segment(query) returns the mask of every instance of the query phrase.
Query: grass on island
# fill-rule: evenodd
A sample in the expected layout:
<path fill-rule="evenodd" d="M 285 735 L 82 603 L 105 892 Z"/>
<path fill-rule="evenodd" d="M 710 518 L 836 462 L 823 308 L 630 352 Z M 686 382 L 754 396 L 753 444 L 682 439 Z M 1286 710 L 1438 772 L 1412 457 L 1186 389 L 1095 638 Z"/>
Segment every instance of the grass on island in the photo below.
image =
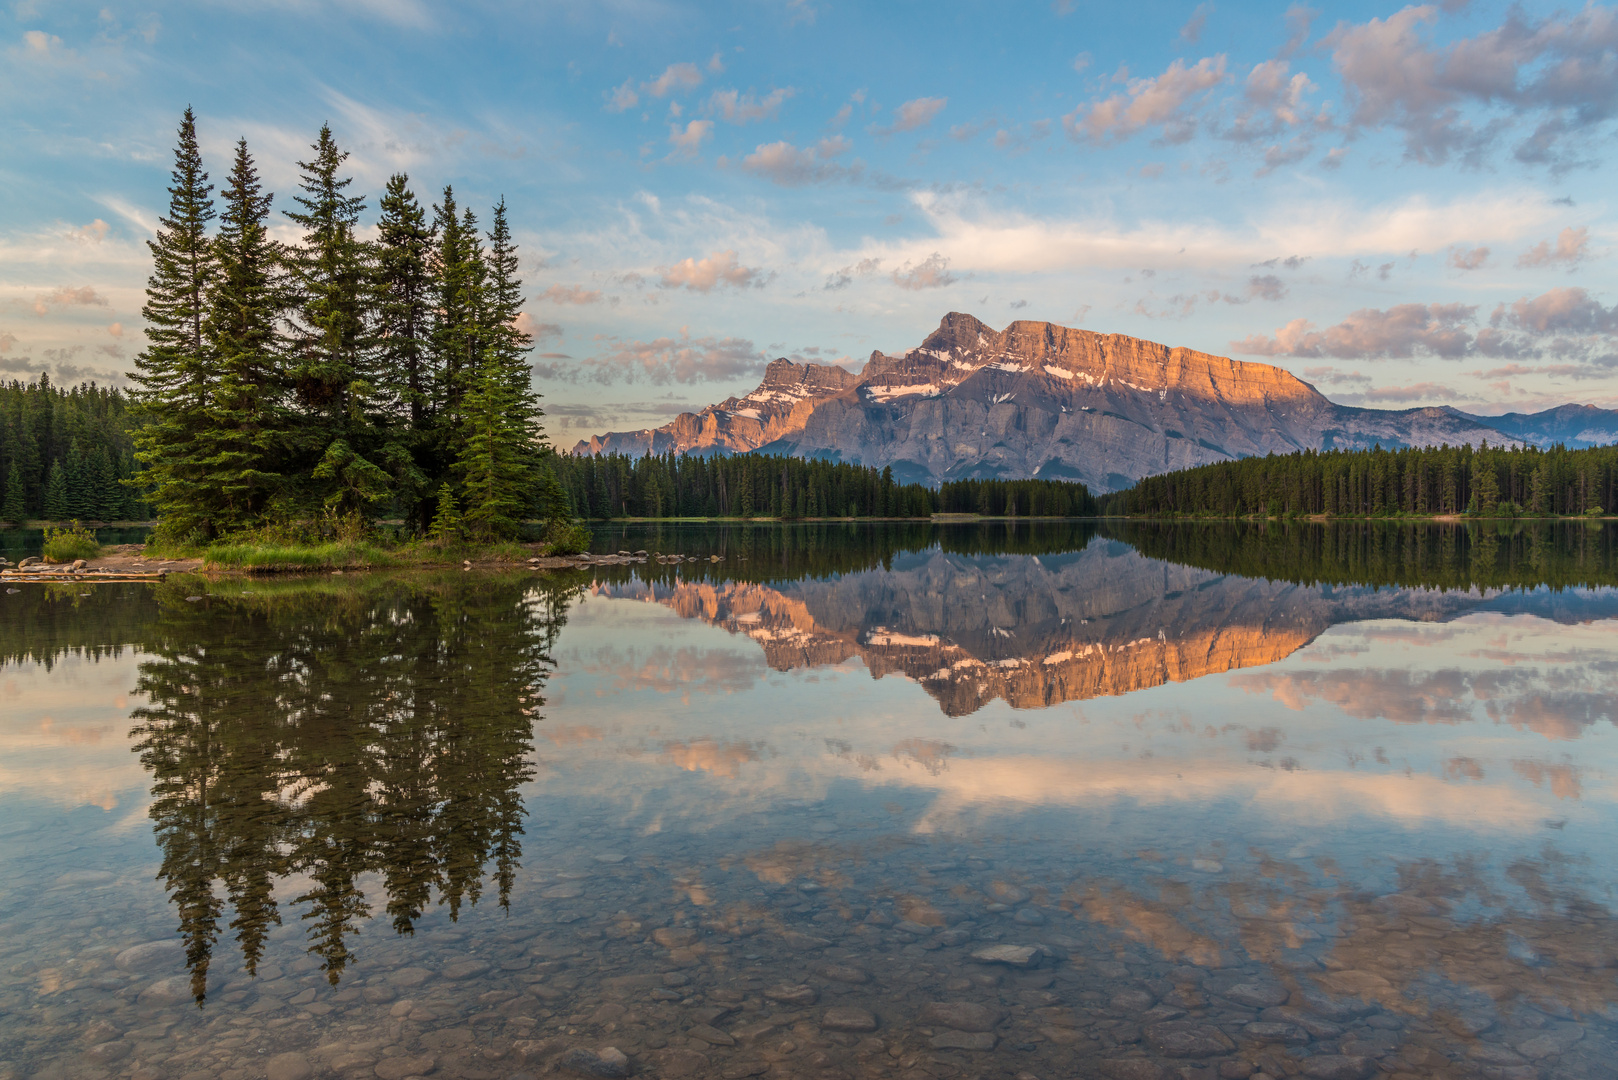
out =
<path fill-rule="evenodd" d="M 353 522 L 341 522 L 336 527 L 304 525 L 278 526 L 207 542 L 175 541 L 162 535 L 161 528 L 148 539 L 145 551 L 148 558 L 201 559 L 202 569 L 271 572 L 423 567 L 458 565 L 465 561 L 521 563 L 535 555 L 571 554 L 588 548 L 589 532 L 572 522 L 552 522 L 543 541 L 529 544 L 507 541 L 478 542 L 460 538 L 396 538 Z"/>

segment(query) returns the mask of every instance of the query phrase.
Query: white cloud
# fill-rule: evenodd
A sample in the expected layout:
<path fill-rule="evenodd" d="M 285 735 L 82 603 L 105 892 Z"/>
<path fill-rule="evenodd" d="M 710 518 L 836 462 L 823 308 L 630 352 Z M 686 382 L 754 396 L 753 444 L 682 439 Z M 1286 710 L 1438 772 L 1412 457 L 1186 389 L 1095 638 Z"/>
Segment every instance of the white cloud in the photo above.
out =
<path fill-rule="evenodd" d="M 948 98 L 922 97 L 905 102 L 895 109 L 893 122 L 886 127 L 877 129 L 875 133 L 884 136 L 910 131 L 926 126 L 947 106 Z"/>
<path fill-rule="evenodd" d="M 756 99 L 751 92 L 744 95 L 733 89 L 715 91 L 710 97 L 708 104 L 709 110 L 718 114 L 726 122 L 738 124 L 774 119 L 782 103 L 797 93 L 793 87 L 775 88 L 762 99 Z"/>
<path fill-rule="evenodd" d="M 632 85 L 632 80 L 626 80 L 623 84 L 603 94 L 606 101 L 604 108 L 608 112 L 621 113 L 637 105 L 640 99 Z"/>
<path fill-rule="evenodd" d="M 764 355 L 749 340 L 738 338 L 691 337 L 683 327 L 678 338 L 662 337 L 649 341 L 616 342 L 608 351 L 586 359 L 576 369 L 588 381 L 604 384 L 645 380 L 660 385 L 673 383 L 720 382 L 748 376 L 761 376 L 766 362 Z"/>
<path fill-rule="evenodd" d="M 714 126 L 713 120 L 692 120 L 683 129 L 677 124 L 670 124 L 669 141 L 675 153 L 685 157 L 695 156 L 699 151 L 702 143 L 711 137 Z"/>
<path fill-rule="evenodd" d="M 599 302 L 602 298 L 602 292 L 598 290 L 587 290 L 580 286 L 552 285 L 536 296 L 535 300 L 542 300 L 557 304 L 587 305 Z"/>
<path fill-rule="evenodd" d="M 655 98 L 662 98 L 671 93 L 688 90 L 701 84 L 703 77 L 696 65 L 687 62 L 672 64 L 654 80 L 641 84 L 641 91 Z"/>
<path fill-rule="evenodd" d="M 1577 228 L 1567 227 L 1560 232 L 1554 244 L 1549 241 L 1542 241 L 1518 257 L 1515 264 L 1520 268 L 1565 267 L 1571 270 L 1588 256 L 1588 227 Z"/>
<path fill-rule="evenodd" d="M 1226 57 L 1222 54 L 1201 59 L 1195 66 L 1187 68 L 1183 60 L 1175 59 L 1161 75 L 1152 78 L 1128 80 L 1126 91 L 1080 107 L 1064 117 L 1064 125 L 1073 138 L 1099 144 L 1121 141 L 1148 127 L 1163 127 L 1163 141 L 1173 143 L 1187 141 L 1195 132 L 1196 122 L 1187 107 L 1208 91 L 1226 81 Z"/>
<path fill-rule="evenodd" d="M 944 287 L 953 284 L 958 280 L 948 269 L 949 260 L 937 252 L 933 252 L 925 259 L 913 265 L 908 263 L 891 273 L 891 280 L 902 289 L 917 291 L 925 289 Z"/>
<path fill-rule="evenodd" d="M 820 140 L 815 146 L 800 148 L 784 141 L 760 145 L 740 162 L 741 170 L 766 178 L 779 185 L 789 187 L 834 180 L 857 174 L 858 170 L 843 166 L 831 159 L 851 149 L 852 143 L 843 135 Z"/>
<path fill-rule="evenodd" d="M 702 260 L 688 258 L 669 266 L 657 267 L 662 288 L 683 288 L 696 292 L 707 293 L 718 287 L 726 285 L 737 287 L 762 286 L 765 279 L 759 271 L 739 264 L 734 249 L 722 252 L 717 252 Z"/>

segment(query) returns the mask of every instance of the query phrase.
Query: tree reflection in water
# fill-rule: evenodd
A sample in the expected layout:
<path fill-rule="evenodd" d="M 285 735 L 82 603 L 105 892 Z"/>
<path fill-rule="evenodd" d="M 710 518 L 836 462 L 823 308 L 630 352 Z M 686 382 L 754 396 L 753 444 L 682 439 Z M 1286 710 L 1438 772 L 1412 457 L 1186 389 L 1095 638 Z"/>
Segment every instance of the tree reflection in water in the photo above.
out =
<path fill-rule="evenodd" d="M 227 911 L 248 972 L 256 972 L 268 932 L 283 920 L 276 885 L 296 874 L 309 884 L 290 904 L 307 924 L 308 948 L 334 985 L 354 957 L 351 942 L 373 909 L 359 879 L 370 871 L 380 876 L 393 929 L 408 935 L 436 897 L 453 918 L 482 897 L 486 864 L 500 905 L 505 908 L 521 854 L 523 808 L 518 788 L 534 776 L 529 753 L 556 640 L 577 580 L 458 575 L 434 581 L 360 578 L 252 585 L 243 596 L 236 581 L 195 603 L 183 598 L 184 585 L 160 595 L 160 617 L 150 630 L 137 688 L 148 703 L 135 710 L 134 748 L 153 776 L 151 813 L 162 858 L 160 875 L 179 915 L 194 998 L 203 1003 L 210 961 Z"/>

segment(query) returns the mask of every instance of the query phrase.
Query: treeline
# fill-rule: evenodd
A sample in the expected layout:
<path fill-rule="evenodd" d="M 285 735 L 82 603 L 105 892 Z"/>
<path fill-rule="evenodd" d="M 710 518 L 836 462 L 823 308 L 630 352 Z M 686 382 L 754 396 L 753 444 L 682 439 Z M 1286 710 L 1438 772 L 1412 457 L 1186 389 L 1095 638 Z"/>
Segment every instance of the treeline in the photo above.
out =
<path fill-rule="evenodd" d="M 1463 590 L 1474 589 L 1589 588 L 1618 586 L 1618 530 L 1606 523 L 1529 519 L 1492 519 L 1465 523 L 1373 521 L 1160 522 L 1134 521 L 1102 524 L 1102 534 L 1124 541 L 1148 557 L 1236 576 L 1286 581 L 1305 586 L 1385 586 Z"/>
<path fill-rule="evenodd" d="M 149 345 L 135 361 L 137 482 L 149 487 L 165 533 L 177 539 L 205 539 L 286 523 L 363 524 L 386 513 L 403 516 L 415 532 L 464 533 L 480 540 L 513 535 L 523 517 L 554 512 L 559 493 L 548 480 L 539 408 L 526 357 L 532 343 L 517 323 L 522 301 L 517 252 L 501 201 L 486 233 L 446 186 L 438 204 L 423 207 L 404 174 L 393 175 L 380 199 L 373 240 L 362 237 L 366 200 L 351 193 L 342 152 L 328 127 L 320 131 L 285 216 L 301 237 L 291 244 L 272 239 L 271 201 L 245 140 L 239 141 L 217 208 L 188 108 L 179 130 L 168 210 L 149 245 L 155 262 L 143 311 Z"/>
<path fill-rule="evenodd" d="M 124 484 L 137 470 L 127 401 L 119 391 L 89 383 L 67 390 L 53 386 L 43 374 L 33 383 L 14 380 L 0 386 L 0 522 L 19 523 L 27 519 L 99 521 L 144 520 L 152 513 L 136 487 Z"/>
<path fill-rule="evenodd" d="M 1222 517 L 1303 515 L 1370 516 L 1465 514 L 1508 517 L 1524 515 L 1569 516 L 1602 514 L 1618 505 L 1618 446 L 1571 450 L 1561 447 L 1512 449 L 1464 446 L 1391 450 L 1313 451 L 1224 462 L 1145 478 L 1131 488 L 1100 499 L 1102 513 L 1115 516 L 1199 516 Z"/>
<path fill-rule="evenodd" d="M 936 491 L 921 484 L 896 482 L 891 469 L 774 455 L 697 456 L 668 454 L 637 457 L 612 454 L 557 457 L 552 464 L 572 511 L 579 516 L 601 520 L 623 517 L 766 517 L 786 519 L 860 517 L 924 518 L 936 513 L 973 513 L 1014 516 L 1077 516 L 1094 512 L 1094 501 L 1082 484 L 1063 481 L 958 480 L 946 484 Z"/>

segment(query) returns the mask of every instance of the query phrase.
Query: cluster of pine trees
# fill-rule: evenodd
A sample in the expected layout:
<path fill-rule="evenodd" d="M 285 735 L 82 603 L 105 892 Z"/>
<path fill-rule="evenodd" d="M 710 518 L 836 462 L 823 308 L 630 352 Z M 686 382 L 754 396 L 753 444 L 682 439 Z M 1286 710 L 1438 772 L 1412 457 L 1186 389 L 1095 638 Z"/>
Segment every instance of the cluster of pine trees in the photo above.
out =
<path fill-rule="evenodd" d="M 1102 498 L 1102 512 L 1111 515 L 1181 515 L 1227 517 L 1320 514 L 1335 516 L 1384 516 L 1470 513 L 1485 516 L 1547 515 L 1556 516 L 1599 515 L 1618 505 L 1618 446 L 1571 450 L 1561 447 L 1516 449 L 1462 446 L 1389 450 L 1303 452 L 1219 463 L 1141 479 L 1133 488 Z"/>
<path fill-rule="evenodd" d="M 169 208 L 150 247 L 155 261 L 144 310 L 149 346 L 135 361 L 138 483 L 146 486 L 167 535 L 204 540 L 281 522 L 362 522 L 384 513 L 401 515 L 420 532 L 434 522 L 482 540 L 510 536 L 524 517 L 554 510 L 560 494 L 547 478 L 540 410 L 526 358 L 532 342 L 515 324 L 522 301 L 517 253 L 501 202 L 486 234 L 448 187 L 429 215 L 402 174 L 392 176 L 380 201 L 375 240 L 361 237 L 365 200 L 351 193 L 342 152 L 327 127 L 321 129 L 286 216 L 302 233 L 301 242 L 284 244 L 272 238 L 271 204 L 245 140 L 240 141 L 217 207 L 188 109 L 180 126 Z"/>
<path fill-rule="evenodd" d="M 574 514 L 597 520 L 621 517 L 765 517 L 791 519 L 841 517 L 927 518 L 935 513 L 979 513 L 987 515 L 1064 516 L 1094 513 L 1094 501 L 1082 484 L 1063 481 L 960 480 L 935 491 L 921 484 L 896 482 L 891 469 L 785 456 L 754 454 L 706 457 L 669 454 L 634 458 L 620 454 L 557 457 L 554 470 Z"/>
<path fill-rule="evenodd" d="M 120 392 L 87 383 L 69 390 L 57 388 L 42 374 L 35 382 L 0 384 L 0 521 L 18 523 L 28 519 L 99 521 L 144 520 L 150 513 L 137 488 L 123 483 L 137 471 L 127 402 Z"/>

